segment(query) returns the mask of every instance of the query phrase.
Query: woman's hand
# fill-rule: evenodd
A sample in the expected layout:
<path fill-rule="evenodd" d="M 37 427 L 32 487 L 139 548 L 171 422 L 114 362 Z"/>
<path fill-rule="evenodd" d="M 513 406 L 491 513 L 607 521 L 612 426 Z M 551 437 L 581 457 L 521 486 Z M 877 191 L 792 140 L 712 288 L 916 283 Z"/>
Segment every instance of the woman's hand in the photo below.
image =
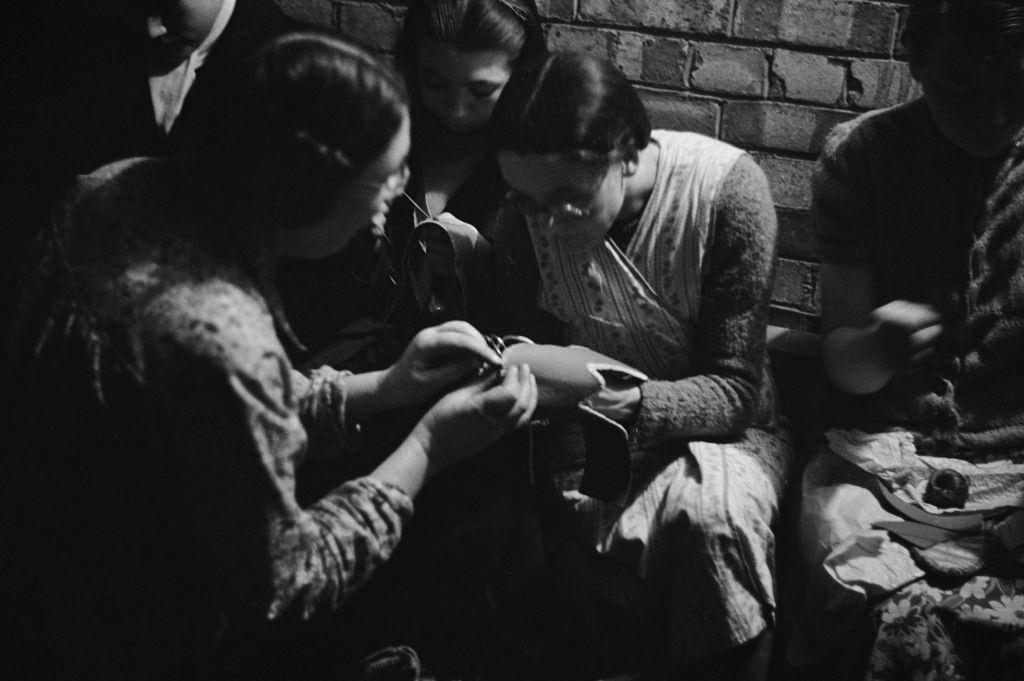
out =
<path fill-rule="evenodd" d="M 503 377 L 496 374 L 489 374 L 447 394 L 428 411 L 394 453 L 382 462 L 371 474 L 379 480 L 393 484 L 405 490 L 411 497 L 415 497 L 427 480 L 444 467 L 463 460 L 478 452 L 504 434 L 526 424 L 532 416 L 537 402 L 536 380 L 526 365 L 509 367 Z"/>
<path fill-rule="evenodd" d="M 452 321 L 422 330 L 415 336 L 398 361 L 384 372 L 378 387 L 384 402 L 393 407 L 405 406 L 427 400 L 460 379 L 464 378 L 484 365 L 499 366 L 502 360 L 488 345 L 482 334 L 471 325 L 463 321 Z"/>
<path fill-rule="evenodd" d="M 868 331 L 874 338 L 887 365 L 892 366 L 895 371 L 907 365 L 915 365 L 934 352 L 936 344 L 944 332 L 941 315 L 931 306 L 904 300 L 896 300 L 873 310 L 870 316 Z"/>
<path fill-rule="evenodd" d="M 866 324 L 862 327 L 840 326 L 829 332 L 823 339 L 823 358 L 827 374 L 834 385 L 843 392 L 854 394 L 870 394 L 883 388 L 897 373 L 922 361 L 935 351 L 936 344 L 944 332 L 941 315 L 931 306 L 904 300 L 895 300 L 871 311 Z"/>
<path fill-rule="evenodd" d="M 525 425 L 533 415 L 537 401 L 537 386 L 535 378 L 527 365 L 509 366 L 503 377 L 491 375 L 479 379 L 444 396 L 424 416 L 410 434 L 410 438 L 415 439 L 426 453 L 433 471 L 463 460 L 485 448 L 504 434 Z"/>
<path fill-rule="evenodd" d="M 583 401 L 584 404 L 607 418 L 620 423 L 630 423 L 635 419 L 639 411 L 641 398 L 641 389 L 633 379 L 625 380 L 614 377 L 606 377 L 606 386 Z"/>

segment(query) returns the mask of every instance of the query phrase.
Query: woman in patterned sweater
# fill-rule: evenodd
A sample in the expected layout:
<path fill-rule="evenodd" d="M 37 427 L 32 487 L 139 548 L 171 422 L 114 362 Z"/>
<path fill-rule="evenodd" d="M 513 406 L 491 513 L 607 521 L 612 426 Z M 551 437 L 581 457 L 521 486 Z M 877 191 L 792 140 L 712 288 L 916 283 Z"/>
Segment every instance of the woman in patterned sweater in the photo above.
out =
<path fill-rule="evenodd" d="M 830 384 L 824 401 L 826 440 L 804 474 L 800 533 L 805 596 L 792 658 L 802 664 L 825 661 L 819 678 L 906 679 L 1020 678 L 1024 640 L 1024 575 L 1019 536 L 1008 530 L 1024 523 L 1024 333 L 1024 293 L 1022 237 L 1021 133 L 1024 128 L 1024 3 L 1013 1 L 915 0 L 905 36 L 912 70 L 925 96 L 906 105 L 866 114 L 837 128 L 826 143 L 814 182 L 813 210 L 821 247 L 823 358 Z M 942 524 L 971 517 L 984 518 L 971 532 L 943 532 Z"/>
<path fill-rule="evenodd" d="M 554 343 L 574 343 L 598 350 L 645 372 L 651 378 L 640 386 L 607 392 L 591 407 L 628 427 L 632 477 L 625 498 L 608 503 L 579 493 L 579 460 L 564 442 L 547 450 L 547 463 L 560 481 L 567 529 L 562 541 L 575 547 L 568 571 L 581 587 L 580 599 L 600 604 L 612 615 L 596 624 L 610 638 L 586 653 L 592 660 L 611 650 L 633 655 L 608 664 L 685 669 L 696 678 L 723 678 L 728 668 L 758 679 L 757 651 L 767 649 L 775 611 L 772 525 L 787 473 L 792 449 L 776 423 L 774 393 L 765 351 L 765 325 L 774 266 L 776 223 L 766 178 L 751 158 L 740 150 L 702 135 L 651 129 L 646 111 L 633 87 L 610 62 L 580 54 L 557 53 L 533 63 L 511 79 L 495 111 L 494 130 L 499 163 L 509 187 L 504 228 L 499 235 L 499 282 L 518 330 Z M 587 623 L 567 622 L 569 632 Z"/>
<path fill-rule="evenodd" d="M 284 347 L 292 341 L 272 284 L 275 259 L 336 252 L 387 210 L 406 176 L 410 118 L 400 80 L 362 50 L 329 36 L 310 33 L 279 37 L 255 55 L 235 90 L 225 93 L 215 131 L 196 159 L 125 159 L 82 178 L 56 217 L 22 304 L 15 345 L 21 395 L 15 410 L 15 455 L 5 477 L 12 483 L 8 551 L 19 556 L 17 573 L 4 583 L 17 594 L 6 609 L 16 631 L 8 638 L 32 678 L 256 678 L 273 673 L 273 665 L 222 666 L 223 660 L 274 653 L 248 638 L 274 622 L 299 621 L 334 611 L 391 555 L 413 511 L 412 498 L 435 472 L 472 454 L 530 417 L 537 392 L 529 370 L 471 380 L 433 405 L 392 453 L 365 461 L 369 475 L 344 483 L 304 509 L 294 499 L 295 471 L 305 457 L 353 456 L 360 420 L 397 407 L 431 400 L 484 365 L 500 362 L 477 331 L 461 321 L 422 331 L 393 367 L 358 376 L 325 368 L 303 375 L 291 369 Z"/>

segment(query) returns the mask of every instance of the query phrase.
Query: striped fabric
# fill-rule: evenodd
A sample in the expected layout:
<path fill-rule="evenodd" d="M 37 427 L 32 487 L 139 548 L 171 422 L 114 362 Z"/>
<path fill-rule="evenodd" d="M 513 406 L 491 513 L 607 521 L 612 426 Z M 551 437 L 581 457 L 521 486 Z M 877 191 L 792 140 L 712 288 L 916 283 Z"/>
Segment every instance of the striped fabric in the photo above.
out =
<path fill-rule="evenodd" d="M 699 311 L 701 267 L 713 226 L 712 215 L 718 188 L 743 151 L 695 133 L 655 131 L 653 135 L 661 150 L 655 185 L 636 232 L 624 252 L 608 238 L 591 252 L 573 252 L 565 249 L 536 221 L 530 221 L 529 226 L 541 274 L 540 306 L 571 326 L 572 341 L 615 357 L 661 380 L 679 379 L 691 373 L 693 362 L 691 343 Z"/>
<path fill-rule="evenodd" d="M 562 492 L 569 510 L 572 538 L 583 542 L 586 553 L 574 581 L 600 593 L 603 599 L 649 628 L 646 636 L 666 641 L 671 660 L 681 663 L 723 651 L 754 638 L 774 621 L 773 523 L 792 458 L 792 448 L 784 433 L 751 427 L 732 442 L 679 441 L 666 446 L 658 457 L 635 457 L 632 488 L 623 504 L 599 501 L 572 490 Z M 632 239 L 623 251 L 607 239 L 589 252 L 566 251 L 540 224 L 529 225 L 542 281 L 537 304 L 571 326 L 569 340 L 615 357 L 647 373 L 654 380 L 681 380 L 693 375 L 698 365 L 696 341 L 705 255 L 714 243 L 715 204 L 720 188 L 743 152 L 722 142 L 692 133 L 656 131 L 653 136 L 660 149 L 655 185 Z M 632 444 L 635 453 L 651 443 L 637 442 Z"/>

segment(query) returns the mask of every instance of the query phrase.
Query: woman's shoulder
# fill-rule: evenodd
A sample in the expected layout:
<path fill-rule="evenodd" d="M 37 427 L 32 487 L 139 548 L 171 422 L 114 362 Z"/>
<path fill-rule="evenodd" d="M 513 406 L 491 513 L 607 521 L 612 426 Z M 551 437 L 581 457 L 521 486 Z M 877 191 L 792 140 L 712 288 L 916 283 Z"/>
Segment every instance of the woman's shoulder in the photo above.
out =
<path fill-rule="evenodd" d="M 755 180 L 760 173 L 760 167 L 745 151 L 728 143 L 699 133 L 663 130 L 654 130 L 651 137 L 659 146 L 659 167 L 657 183 L 667 192 L 676 192 L 690 186 L 700 186 L 700 195 L 719 204 L 724 189 L 731 185 L 730 179 L 738 175 L 744 178 L 753 175 Z M 760 188 L 760 182 L 750 187 L 751 191 Z"/>
<path fill-rule="evenodd" d="M 170 180 L 181 174 L 181 162 L 169 158 L 147 157 L 133 157 L 115 161 L 99 167 L 88 173 L 79 176 L 72 186 L 67 200 L 98 203 L 103 201 L 111 209 L 118 207 L 108 203 L 114 200 L 126 200 L 129 196 L 142 192 L 149 194 L 158 194 L 171 185 Z"/>
<path fill-rule="evenodd" d="M 114 162 L 80 178 L 55 219 L 55 238 L 75 288 L 84 295 L 93 315 L 112 324 L 138 323 L 168 337 L 188 342 L 195 332 L 242 328 L 271 328 L 266 303 L 244 268 L 218 252 L 207 234 L 209 225 L 192 207 L 189 185 L 180 163 L 169 159 L 139 158 Z"/>
<path fill-rule="evenodd" d="M 659 147 L 659 182 L 670 187 L 680 187 L 696 182 L 714 194 L 729 175 L 740 160 L 747 156 L 743 150 L 723 141 L 695 132 L 664 130 L 653 130 L 652 139 Z"/>
<path fill-rule="evenodd" d="M 57 208 L 54 217 L 54 224 L 63 237 L 73 242 L 72 255 L 85 255 L 82 251 L 91 245 L 99 249 L 110 248 L 117 250 L 118 242 L 125 244 L 135 242 L 139 233 L 146 227 L 162 220 L 183 182 L 183 176 L 179 164 L 169 159 L 149 158 L 129 158 L 105 165 L 76 179 Z"/>
<path fill-rule="evenodd" d="M 652 131 L 651 137 L 663 150 L 690 155 L 699 154 L 718 155 L 728 158 L 735 159 L 744 153 L 742 149 L 721 140 L 697 132 L 657 129 Z"/>
<path fill-rule="evenodd" d="M 916 145 L 923 135 L 930 134 L 932 127 L 926 105 L 922 98 L 896 106 L 867 112 L 835 126 L 826 138 L 822 148 L 822 157 L 829 161 L 845 155 L 870 155 L 876 157 L 896 157 L 904 154 L 909 145 Z"/>
<path fill-rule="evenodd" d="M 201 280 L 189 279 L 168 283 L 152 296 L 142 301 L 137 312 L 144 347 L 164 358 L 174 361 L 189 361 L 235 374 L 257 375 L 271 358 L 273 364 L 286 363 L 284 350 L 277 335 L 273 317 L 265 300 L 255 288 L 225 277 L 210 277 Z"/>

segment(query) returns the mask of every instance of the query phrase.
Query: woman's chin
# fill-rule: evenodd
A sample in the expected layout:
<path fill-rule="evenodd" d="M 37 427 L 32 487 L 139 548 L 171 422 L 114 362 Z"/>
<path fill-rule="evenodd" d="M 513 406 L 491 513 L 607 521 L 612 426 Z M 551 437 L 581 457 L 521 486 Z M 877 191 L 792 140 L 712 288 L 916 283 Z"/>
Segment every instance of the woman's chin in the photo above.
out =
<path fill-rule="evenodd" d="M 383 234 L 384 232 L 387 219 L 387 213 L 383 211 L 379 211 L 374 214 L 370 220 L 374 233 Z"/>
<path fill-rule="evenodd" d="M 464 124 L 444 123 L 445 126 L 450 132 L 458 134 L 470 134 L 479 132 L 483 130 L 484 125 L 478 123 Z"/>

